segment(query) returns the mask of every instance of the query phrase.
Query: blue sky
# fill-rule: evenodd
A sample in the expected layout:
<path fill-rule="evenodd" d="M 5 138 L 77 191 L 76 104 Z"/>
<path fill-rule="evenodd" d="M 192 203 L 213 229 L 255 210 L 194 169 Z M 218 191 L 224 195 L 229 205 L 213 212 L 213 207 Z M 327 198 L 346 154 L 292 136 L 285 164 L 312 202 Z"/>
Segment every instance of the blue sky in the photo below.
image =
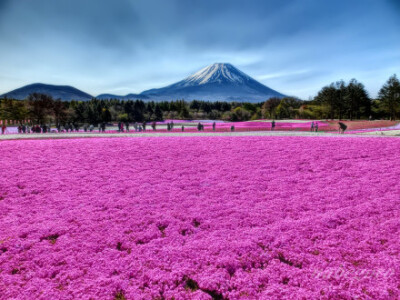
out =
<path fill-rule="evenodd" d="M 0 94 L 33 82 L 71 85 L 91 94 L 110 93 L 118 94 L 137 93 L 150 88 L 160 87 L 176 82 L 210 64 L 217 62 L 228 62 L 264 84 L 285 94 L 297 96 L 306 99 L 315 95 L 321 87 L 339 79 L 347 80 L 355 78 L 365 84 L 371 96 L 375 97 L 382 84 L 394 73 L 400 74 L 400 0 L 290 0 L 280 1 L 258 0 L 120 0 L 116 1 L 80 0 L 0 0 Z"/>

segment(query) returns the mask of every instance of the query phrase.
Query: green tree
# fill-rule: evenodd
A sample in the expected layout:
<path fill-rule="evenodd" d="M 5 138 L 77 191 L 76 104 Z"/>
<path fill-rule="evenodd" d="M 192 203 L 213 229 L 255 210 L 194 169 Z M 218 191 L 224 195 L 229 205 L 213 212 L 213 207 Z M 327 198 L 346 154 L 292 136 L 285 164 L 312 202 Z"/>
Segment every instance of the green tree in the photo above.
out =
<path fill-rule="evenodd" d="M 233 109 L 231 117 L 232 122 L 233 121 L 246 121 L 250 119 L 251 117 L 251 112 L 248 111 L 242 107 L 239 106 L 234 109 Z"/>
<path fill-rule="evenodd" d="M 193 100 L 190 104 L 190 109 L 197 111 L 199 111 L 200 107 L 200 105 L 199 101 L 195 100 Z"/>
<path fill-rule="evenodd" d="M 400 109 L 400 84 L 399 80 L 394 73 L 382 87 L 378 93 L 378 97 L 381 102 L 383 110 L 387 113 L 391 120 L 396 119 L 398 116 Z"/>
<path fill-rule="evenodd" d="M 134 102 L 131 100 L 129 100 L 124 103 L 124 111 L 128 116 L 129 121 L 133 120 L 134 116 Z"/>
<path fill-rule="evenodd" d="M 335 99 L 333 104 L 335 112 L 336 112 L 339 119 L 340 121 L 343 117 L 343 116 L 345 109 L 345 105 L 344 98 L 346 94 L 346 83 L 342 80 L 338 80 L 334 85 L 334 86 L 336 89 L 337 98 Z"/>
<path fill-rule="evenodd" d="M 4 99 L 2 104 L 0 106 L 0 115 L 0 119 L 15 120 L 22 124 L 24 120 L 28 119 L 28 110 L 26 106 L 26 102 L 24 101 L 14 100 L 8 99 Z"/>
<path fill-rule="evenodd" d="M 32 120 L 37 124 L 43 124 L 49 121 L 50 117 L 52 113 L 54 102 L 51 96 L 43 94 L 38 93 L 34 93 L 30 95 L 29 95 L 28 99 L 29 113 L 31 117 Z"/>
<path fill-rule="evenodd" d="M 53 108 L 53 112 L 55 120 L 55 124 L 58 125 L 62 123 L 65 123 L 66 119 L 66 109 L 64 103 L 59 99 L 57 99 L 54 103 Z"/>
<path fill-rule="evenodd" d="M 111 113 L 108 107 L 104 107 L 103 109 L 102 107 L 101 121 L 105 122 L 109 122 L 112 121 Z"/>
<path fill-rule="evenodd" d="M 118 121 L 124 122 L 128 122 L 129 120 L 128 114 L 126 113 L 121 113 L 123 114 L 119 114 L 117 118 Z"/>
<path fill-rule="evenodd" d="M 136 100 L 134 103 L 133 117 L 133 121 L 139 122 L 143 122 L 145 120 L 144 116 L 146 107 L 144 102 L 141 100 Z"/>
<path fill-rule="evenodd" d="M 181 106 L 179 113 L 179 117 L 183 119 L 188 119 L 190 118 L 190 114 L 187 106 L 185 103 Z"/>
<path fill-rule="evenodd" d="M 156 103 L 155 110 L 155 120 L 158 121 L 162 121 L 163 119 L 163 113 L 159 105 L 157 104 Z"/>
<path fill-rule="evenodd" d="M 79 122 L 84 122 L 86 118 L 85 117 L 85 111 L 86 113 L 85 104 L 83 102 L 79 102 L 75 105 L 74 110 L 74 120 L 72 121 Z"/>
<path fill-rule="evenodd" d="M 154 102 L 148 102 L 146 106 L 147 114 L 148 118 L 147 116 L 148 120 L 151 120 L 153 116 L 154 112 Z"/>
<path fill-rule="evenodd" d="M 291 114 L 291 110 L 289 105 L 286 99 L 281 99 L 280 103 L 279 104 L 276 108 L 276 115 L 279 119 L 286 118 L 290 118 Z"/>
<path fill-rule="evenodd" d="M 277 117 L 276 110 L 281 101 L 281 99 L 276 97 L 272 97 L 265 102 L 262 107 L 262 111 L 264 112 L 265 117 L 273 118 L 274 119 Z"/>
<path fill-rule="evenodd" d="M 207 101 L 203 101 L 201 104 L 201 109 L 207 114 L 211 112 L 212 110 L 212 108 L 209 102 Z"/>
<path fill-rule="evenodd" d="M 340 104 L 339 105 L 340 99 L 340 91 L 338 94 L 338 90 L 334 83 L 331 84 L 331 85 L 323 87 L 318 93 L 316 97 L 315 96 L 315 101 L 316 103 L 327 107 L 327 111 L 328 115 L 325 117 L 329 117 L 330 119 L 334 119 L 336 111 L 336 109 Z"/>
<path fill-rule="evenodd" d="M 347 114 L 350 120 L 354 118 L 360 119 L 361 115 L 369 116 L 371 109 L 371 101 L 365 88 L 363 84 L 356 81 L 356 79 L 351 79 L 346 89 L 346 91 L 344 99 L 346 104 Z"/>

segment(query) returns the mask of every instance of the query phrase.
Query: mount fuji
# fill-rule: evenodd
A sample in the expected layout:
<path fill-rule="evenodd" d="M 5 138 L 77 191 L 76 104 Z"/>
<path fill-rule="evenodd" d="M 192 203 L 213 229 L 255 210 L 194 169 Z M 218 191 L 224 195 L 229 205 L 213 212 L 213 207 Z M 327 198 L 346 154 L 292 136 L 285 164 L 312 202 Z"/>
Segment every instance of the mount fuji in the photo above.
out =
<path fill-rule="evenodd" d="M 183 80 L 163 88 L 151 89 L 135 95 L 137 99 L 160 101 L 165 100 L 173 100 L 182 99 L 189 100 L 224 101 L 255 102 L 261 102 L 273 97 L 277 97 L 282 98 L 286 96 L 264 85 L 242 72 L 232 65 L 228 63 L 216 63 L 202 69 L 196 73 L 188 77 Z M 99 99 L 110 98 L 127 99 L 127 96 L 117 96 L 108 94 L 106 95 L 98 95 Z"/>

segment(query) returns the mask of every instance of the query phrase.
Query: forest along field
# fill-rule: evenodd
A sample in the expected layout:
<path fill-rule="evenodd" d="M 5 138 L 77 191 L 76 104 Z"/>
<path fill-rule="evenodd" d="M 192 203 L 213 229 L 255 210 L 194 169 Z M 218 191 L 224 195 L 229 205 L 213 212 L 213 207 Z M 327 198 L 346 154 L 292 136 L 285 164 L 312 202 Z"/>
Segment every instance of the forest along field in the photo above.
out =
<path fill-rule="evenodd" d="M 240 298 L 333 299 L 399 299 L 400 203 L 400 140 L 395 138 L 287 137 L 147 137 L 143 138 L 124 138 L 0 141 L 0 173 L 0 298 L 72 299 L 77 298 L 134 299 L 236 299 Z"/>

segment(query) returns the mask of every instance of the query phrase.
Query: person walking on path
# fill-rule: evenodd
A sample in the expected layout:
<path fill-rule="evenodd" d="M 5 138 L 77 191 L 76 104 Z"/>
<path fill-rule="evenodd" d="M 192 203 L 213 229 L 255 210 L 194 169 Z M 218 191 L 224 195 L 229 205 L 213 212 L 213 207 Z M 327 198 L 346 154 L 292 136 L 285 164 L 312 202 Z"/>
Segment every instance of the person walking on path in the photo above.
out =
<path fill-rule="evenodd" d="M 316 121 L 315 126 L 315 132 L 318 132 L 318 123 Z"/>
<path fill-rule="evenodd" d="M 314 122 L 312 122 L 311 125 L 311 132 L 315 131 L 314 130 Z"/>
<path fill-rule="evenodd" d="M 157 122 L 153 121 L 152 126 L 151 124 L 153 131 L 156 131 L 156 123 Z"/>
<path fill-rule="evenodd" d="M 272 120 L 271 127 L 271 131 L 274 131 L 275 125 L 275 120 Z"/>
<path fill-rule="evenodd" d="M 212 127 L 213 131 L 217 130 L 216 129 L 216 122 L 213 122 Z"/>
<path fill-rule="evenodd" d="M 3 133 L 4 135 L 7 127 L 3 122 L 3 124 L 1 128 L 2 135 Z"/>
<path fill-rule="evenodd" d="M 337 123 L 339 124 L 339 135 L 340 133 L 344 134 L 345 130 L 347 129 L 347 125 L 341 122 Z"/>

